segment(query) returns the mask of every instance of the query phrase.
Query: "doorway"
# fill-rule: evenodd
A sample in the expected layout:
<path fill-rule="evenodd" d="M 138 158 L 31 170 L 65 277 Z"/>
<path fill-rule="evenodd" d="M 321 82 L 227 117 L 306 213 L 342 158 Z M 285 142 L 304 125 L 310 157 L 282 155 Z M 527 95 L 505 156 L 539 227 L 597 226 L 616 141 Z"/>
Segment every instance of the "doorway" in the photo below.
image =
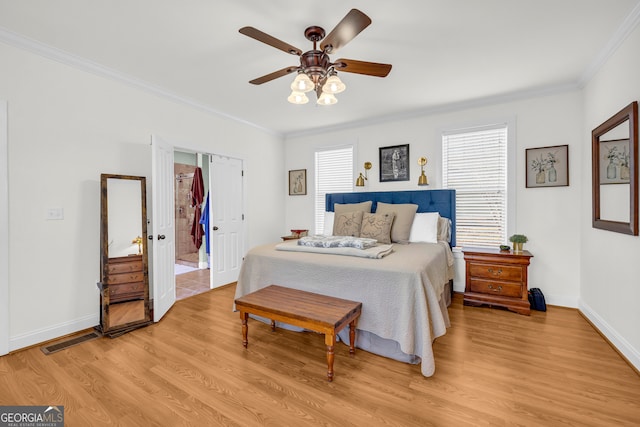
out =
<path fill-rule="evenodd" d="M 243 160 L 220 155 L 198 153 L 187 148 L 178 148 L 156 135 L 152 135 L 152 202 L 151 228 L 158 240 L 150 251 L 153 255 L 150 272 L 150 281 L 153 285 L 154 321 L 159 321 L 177 299 L 188 297 L 237 280 L 246 245 L 243 208 L 244 202 L 244 175 Z M 202 192 L 204 198 L 201 208 L 206 217 L 199 216 L 203 224 L 203 242 L 198 253 L 198 267 L 182 264 L 194 262 L 190 259 L 180 261 L 175 255 L 176 241 L 181 238 L 176 236 L 176 185 L 180 179 L 189 178 L 175 173 L 174 168 L 176 163 L 190 165 L 195 174 L 196 167 L 200 167 L 203 178 Z M 183 274 L 175 275 L 176 266 Z M 185 268 L 193 271 L 182 272 Z M 194 212 L 194 219 L 199 215 Z"/>
<path fill-rule="evenodd" d="M 175 226 L 175 265 L 176 287 L 176 301 L 207 291 L 211 288 L 208 256 L 203 233 L 200 239 L 194 239 L 191 228 L 198 227 L 202 228 L 200 221 L 202 210 L 204 206 L 204 198 L 207 194 L 209 187 L 209 156 L 197 153 L 174 151 L 174 176 L 175 180 L 174 191 Z M 194 193 L 200 193 L 203 202 L 197 207 L 194 198 Z M 201 169 L 196 173 L 197 168 Z"/>

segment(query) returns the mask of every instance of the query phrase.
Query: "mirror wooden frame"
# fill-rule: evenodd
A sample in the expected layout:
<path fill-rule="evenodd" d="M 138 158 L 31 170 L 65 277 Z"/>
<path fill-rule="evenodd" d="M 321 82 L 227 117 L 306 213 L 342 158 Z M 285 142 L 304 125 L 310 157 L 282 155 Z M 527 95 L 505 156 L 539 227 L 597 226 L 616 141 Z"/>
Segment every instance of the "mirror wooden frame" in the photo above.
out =
<path fill-rule="evenodd" d="M 625 234 L 638 235 L 638 102 L 634 101 L 592 131 L 592 227 Z M 628 121 L 629 127 L 629 161 L 630 207 L 629 222 L 614 221 L 601 218 L 600 171 L 600 140 L 603 135 Z"/>
<path fill-rule="evenodd" d="M 146 191 L 146 177 L 110 174 L 101 174 L 101 221 L 100 234 L 101 244 L 100 281 L 97 285 L 101 292 L 101 300 L 100 331 L 105 335 L 113 337 L 151 323 L 149 295 L 147 230 Z M 127 256 L 118 255 L 114 257 L 109 257 L 109 198 L 108 183 L 110 179 L 136 181 L 140 183 L 140 234 L 141 240 L 138 254 L 131 254 Z"/>

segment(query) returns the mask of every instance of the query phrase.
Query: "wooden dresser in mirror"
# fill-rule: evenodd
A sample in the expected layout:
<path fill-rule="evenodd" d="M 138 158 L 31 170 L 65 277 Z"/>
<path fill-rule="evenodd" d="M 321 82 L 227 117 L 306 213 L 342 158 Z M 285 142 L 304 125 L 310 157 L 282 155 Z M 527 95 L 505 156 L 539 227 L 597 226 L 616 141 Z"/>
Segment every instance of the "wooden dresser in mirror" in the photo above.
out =
<path fill-rule="evenodd" d="M 99 328 L 104 335 L 116 336 L 151 323 L 149 301 L 146 205 L 146 177 L 105 174 L 101 174 L 101 279 L 99 283 L 101 311 Z"/>

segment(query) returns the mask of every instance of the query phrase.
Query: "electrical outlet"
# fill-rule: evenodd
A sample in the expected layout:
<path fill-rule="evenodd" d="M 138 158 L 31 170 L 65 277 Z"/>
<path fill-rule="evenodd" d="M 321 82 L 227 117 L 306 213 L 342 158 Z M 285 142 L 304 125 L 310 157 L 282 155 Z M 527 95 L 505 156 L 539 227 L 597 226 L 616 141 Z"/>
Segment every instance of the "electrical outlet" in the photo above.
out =
<path fill-rule="evenodd" d="M 47 220 L 63 220 L 64 218 L 64 212 L 63 208 L 59 207 L 56 207 L 52 208 L 48 208 L 46 209 L 45 218 Z"/>

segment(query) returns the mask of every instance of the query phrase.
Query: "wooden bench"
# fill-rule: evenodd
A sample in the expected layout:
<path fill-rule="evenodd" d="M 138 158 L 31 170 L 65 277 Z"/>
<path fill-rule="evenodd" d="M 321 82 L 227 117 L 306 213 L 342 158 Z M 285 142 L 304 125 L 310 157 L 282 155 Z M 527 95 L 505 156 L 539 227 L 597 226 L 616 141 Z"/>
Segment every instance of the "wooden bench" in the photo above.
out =
<path fill-rule="evenodd" d="M 243 346 L 248 347 L 248 315 L 252 314 L 271 319 L 271 328 L 275 331 L 275 321 L 281 322 L 325 334 L 325 342 L 327 349 L 328 381 L 333 381 L 334 348 L 336 341 L 336 334 L 349 324 L 350 354 L 355 354 L 355 332 L 358 319 L 361 313 L 362 303 L 331 297 L 309 292 L 274 285 L 270 285 L 257 291 L 243 296 L 235 300 L 236 307 L 239 311 L 242 324 Z"/>

